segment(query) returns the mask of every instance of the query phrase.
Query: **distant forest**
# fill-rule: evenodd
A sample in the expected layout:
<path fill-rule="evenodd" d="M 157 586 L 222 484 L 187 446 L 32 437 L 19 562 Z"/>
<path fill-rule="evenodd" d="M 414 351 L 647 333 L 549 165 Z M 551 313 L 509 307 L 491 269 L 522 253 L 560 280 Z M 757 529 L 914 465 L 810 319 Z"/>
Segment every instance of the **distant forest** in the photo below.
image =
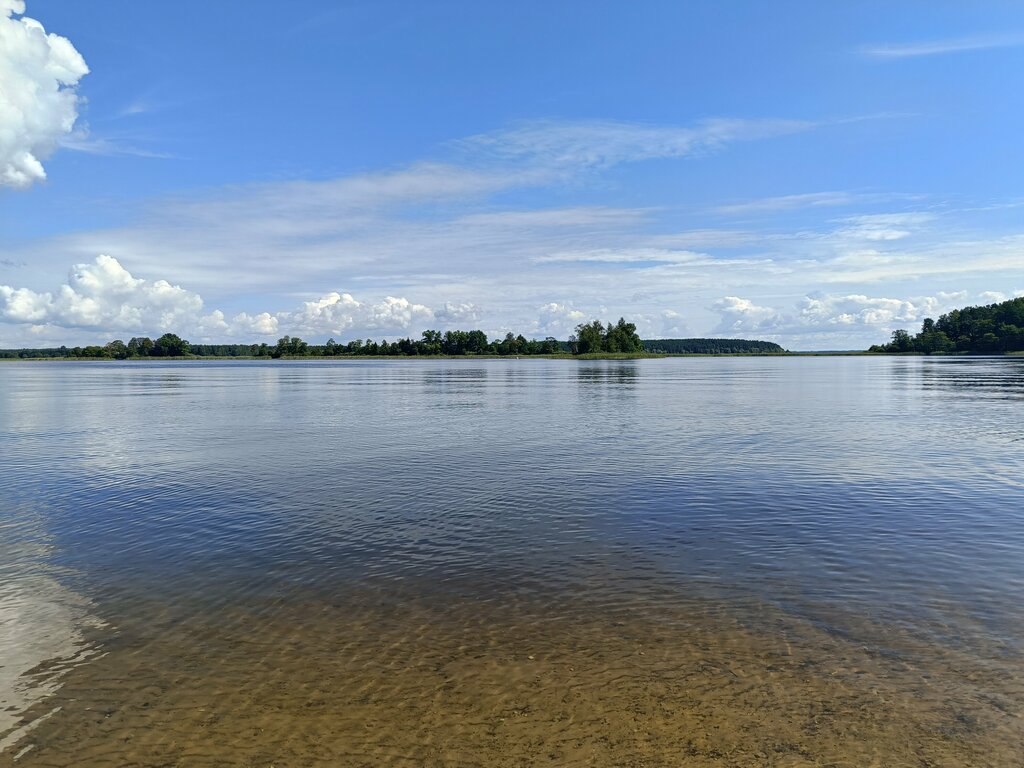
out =
<path fill-rule="evenodd" d="M 923 320 L 921 332 L 913 336 L 905 330 L 894 331 L 890 342 L 883 345 L 874 345 L 867 351 L 875 353 L 959 354 L 997 354 L 1024 351 L 1024 296 L 999 303 L 983 306 L 974 306 L 952 311 L 939 317 L 937 321 L 930 318 Z"/>
<path fill-rule="evenodd" d="M 778 344 L 771 342 L 752 340 L 712 338 L 690 338 L 688 339 L 660 339 L 643 341 L 644 349 L 650 353 L 711 355 L 720 354 L 781 354 L 787 351 Z"/>
<path fill-rule="evenodd" d="M 167 333 L 155 340 L 145 337 L 134 337 L 129 341 L 115 340 L 100 346 L 0 350 L 0 358 L 140 359 L 145 358 L 248 357 L 262 358 L 372 356 L 513 356 L 579 354 L 774 354 L 786 352 L 778 345 L 770 342 L 729 339 L 674 339 L 640 340 L 635 325 L 621 319 L 616 323 L 604 324 L 598 320 L 579 325 L 568 341 L 559 341 L 551 337 L 535 340 L 509 333 L 503 338 L 490 340 L 483 331 L 424 331 L 419 339 L 404 338 L 393 341 L 356 340 L 343 344 L 331 340 L 321 345 L 309 343 L 298 337 L 284 336 L 274 344 L 191 344 L 174 333 Z"/>

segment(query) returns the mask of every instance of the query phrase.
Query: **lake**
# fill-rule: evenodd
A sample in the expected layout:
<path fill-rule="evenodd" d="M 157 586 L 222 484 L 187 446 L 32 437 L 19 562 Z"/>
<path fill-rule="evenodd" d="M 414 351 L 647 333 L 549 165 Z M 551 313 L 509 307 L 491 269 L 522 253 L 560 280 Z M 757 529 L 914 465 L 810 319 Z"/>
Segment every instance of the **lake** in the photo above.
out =
<path fill-rule="evenodd" d="M 624 360 L 416 360 L 276 362 L 7 363 L 0 372 L 0 766 L 388 765 L 809 766 L 1021 766 L 1024 737 L 1024 358 L 793 357 Z"/>

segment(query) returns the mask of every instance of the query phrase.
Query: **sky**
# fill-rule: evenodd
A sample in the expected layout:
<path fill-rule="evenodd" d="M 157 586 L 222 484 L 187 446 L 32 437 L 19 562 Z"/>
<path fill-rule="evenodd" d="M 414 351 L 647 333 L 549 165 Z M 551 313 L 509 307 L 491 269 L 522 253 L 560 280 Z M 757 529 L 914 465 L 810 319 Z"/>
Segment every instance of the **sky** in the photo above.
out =
<path fill-rule="evenodd" d="M 627 317 L 645 338 L 719 336 L 773 340 L 792 350 L 859 349 L 956 307 L 1024 296 L 1024 4 L 1017 2 L 704 2 L 316 0 L 268 1 L 0 0 L 0 348 L 86 344 L 173 331 L 195 342 L 272 342 L 286 333 L 312 341 L 418 336 L 422 330 L 460 328 L 566 339 L 580 321 Z"/>

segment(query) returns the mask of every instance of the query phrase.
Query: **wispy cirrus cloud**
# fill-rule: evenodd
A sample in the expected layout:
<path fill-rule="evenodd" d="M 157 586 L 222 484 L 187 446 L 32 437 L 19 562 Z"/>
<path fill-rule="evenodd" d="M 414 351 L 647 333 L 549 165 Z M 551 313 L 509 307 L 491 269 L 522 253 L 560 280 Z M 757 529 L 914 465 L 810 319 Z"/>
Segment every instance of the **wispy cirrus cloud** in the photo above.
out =
<path fill-rule="evenodd" d="M 713 212 L 724 215 L 737 215 L 751 213 L 774 212 L 807 208 L 845 206 L 851 204 L 858 199 L 855 194 L 843 191 L 828 191 L 768 197 L 713 207 Z"/>
<path fill-rule="evenodd" d="M 96 155 L 109 156 L 127 156 L 147 158 L 167 159 L 173 156 L 168 153 L 146 149 L 129 142 L 122 141 L 107 137 L 96 136 L 92 134 L 85 128 L 76 128 L 73 132 L 63 137 L 59 143 L 62 148 Z"/>
<path fill-rule="evenodd" d="M 523 262 L 555 252 L 591 250 L 596 239 L 605 247 L 623 247 L 622 235 L 638 227 L 655 212 L 643 209 L 581 206 L 534 210 L 482 210 L 494 196 L 515 190 L 556 185 L 599 167 L 659 157 L 680 157 L 729 144 L 816 128 L 825 124 L 813 121 L 717 119 L 688 127 L 663 127 L 611 121 L 535 121 L 457 142 L 446 160 L 426 160 L 395 169 L 319 181 L 291 181 L 230 187 L 189 196 L 152 201 L 133 224 L 118 229 L 69 235 L 62 239 L 72 258 L 88 258 L 103 251 L 129 259 L 149 272 L 171 264 L 175 279 L 203 286 L 232 281 L 237 289 L 265 289 L 280 284 L 281 253 L 287 253 L 290 275 L 313 282 L 342 271 L 362 277 L 417 273 L 430 261 L 436 274 L 441 252 L 444 271 L 477 271 L 483 253 Z M 251 266 L 240 275 L 239 262 Z M 108 148 L 94 142 L 96 152 Z"/>
<path fill-rule="evenodd" d="M 711 258 L 699 252 L 656 248 L 625 248 L 621 249 L 604 248 L 578 251 L 560 251 L 539 256 L 532 260 L 536 263 L 594 263 L 617 264 L 667 263 L 684 263 L 688 264 L 705 263 Z"/>
<path fill-rule="evenodd" d="M 844 220 L 845 225 L 835 233 L 838 237 L 853 240 L 882 241 L 891 241 L 904 239 L 935 218 L 932 214 L 920 212 L 901 213 L 867 214 L 850 217 Z"/>
<path fill-rule="evenodd" d="M 607 168 L 624 162 L 685 157 L 718 150 L 732 143 L 762 139 L 809 131 L 827 124 L 820 121 L 784 119 L 750 119 L 716 118 L 702 121 L 692 126 L 665 126 L 621 121 L 599 120 L 568 121 L 538 120 L 524 122 L 507 129 L 474 136 L 452 143 L 455 148 L 474 155 L 486 155 L 496 160 L 536 163 L 555 169 L 574 168 Z"/>
<path fill-rule="evenodd" d="M 837 191 L 816 192 L 767 197 L 712 207 L 712 212 L 722 215 L 731 216 L 750 214 L 771 213 L 819 208 L 859 206 L 889 202 L 897 200 L 919 200 L 921 195 L 873 192 Z"/>
<path fill-rule="evenodd" d="M 864 56 L 875 59 L 898 59 L 940 55 L 989 49 L 1013 47 L 1024 45 L 1024 32 L 1008 34 L 990 34 L 948 39 L 899 43 L 875 44 L 862 46 L 858 51 Z"/>

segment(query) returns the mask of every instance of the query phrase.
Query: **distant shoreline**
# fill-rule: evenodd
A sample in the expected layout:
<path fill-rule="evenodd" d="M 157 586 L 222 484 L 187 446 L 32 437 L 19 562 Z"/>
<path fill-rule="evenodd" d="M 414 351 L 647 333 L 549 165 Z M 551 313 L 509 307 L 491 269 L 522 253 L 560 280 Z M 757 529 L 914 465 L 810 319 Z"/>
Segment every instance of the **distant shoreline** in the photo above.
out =
<path fill-rule="evenodd" d="M 0 363 L 62 362 L 72 363 L 83 362 L 140 362 L 265 361 L 270 362 L 323 361 L 361 361 L 472 360 L 476 361 L 520 359 L 569 360 L 581 360 L 585 361 L 681 358 L 779 358 L 802 357 L 1011 357 L 1024 357 L 1024 352 L 1014 352 L 1001 354 L 938 354 L 928 355 L 921 353 L 875 353 L 864 351 L 789 351 L 778 353 L 737 352 L 733 353 L 593 353 L 574 355 L 570 353 L 559 354 L 509 355 L 389 355 L 283 356 L 277 359 L 264 356 L 149 356 L 119 360 L 106 357 L 68 357 L 0 358 Z"/>

